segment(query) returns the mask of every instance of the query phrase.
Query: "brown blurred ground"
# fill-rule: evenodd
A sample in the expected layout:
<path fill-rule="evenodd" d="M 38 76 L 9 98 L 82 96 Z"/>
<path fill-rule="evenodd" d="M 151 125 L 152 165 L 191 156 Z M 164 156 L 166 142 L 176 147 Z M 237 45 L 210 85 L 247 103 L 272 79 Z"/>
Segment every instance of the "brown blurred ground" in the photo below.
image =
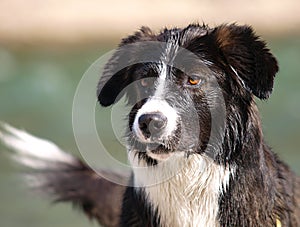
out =
<path fill-rule="evenodd" d="M 157 30 L 162 27 L 183 26 L 191 22 L 205 22 L 212 26 L 226 22 L 237 22 L 240 24 L 252 24 L 258 32 L 262 34 L 288 35 L 298 33 L 300 22 L 300 0 L 225 0 L 189 0 L 185 1 L 171 0 L 140 0 L 122 1 L 112 0 L 108 1 L 96 0 L 65 0 L 61 1 L 57 0 L 0 0 L 0 44 L 28 44 L 32 45 L 55 44 L 75 44 L 91 42 L 95 42 L 111 40 L 112 38 L 117 39 L 130 33 L 138 28 L 142 25 L 146 25 Z"/>

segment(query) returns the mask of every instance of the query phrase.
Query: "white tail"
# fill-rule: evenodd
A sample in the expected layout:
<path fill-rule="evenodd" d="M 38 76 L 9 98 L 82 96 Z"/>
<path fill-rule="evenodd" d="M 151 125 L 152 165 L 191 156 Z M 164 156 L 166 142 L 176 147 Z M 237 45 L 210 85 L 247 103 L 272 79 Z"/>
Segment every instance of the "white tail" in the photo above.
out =
<path fill-rule="evenodd" d="M 77 159 L 62 150 L 52 142 L 31 135 L 24 131 L 15 128 L 5 123 L 0 123 L 0 141 L 2 141 L 5 146 L 15 152 L 14 154 L 11 154 L 11 157 L 19 163 L 25 166 L 36 169 L 48 169 L 57 166 L 53 163 L 65 163 L 71 165 L 77 163 Z"/>
<path fill-rule="evenodd" d="M 0 123 L 0 141 L 10 150 L 14 151 L 10 155 L 13 159 L 22 165 L 33 169 L 24 176 L 26 183 L 34 189 L 51 196 L 54 201 L 70 202 L 79 207 L 85 212 L 88 217 L 97 219 L 100 224 L 113 227 L 118 226 L 121 209 L 121 202 L 125 187 L 111 182 L 98 175 L 90 168 L 77 158 L 63 151 L 57 146 L 51 142 L 43 139 L 38 138 L 4 123 Z M 110 174 L 124 181 L 123 184 L 127 183 L 127 176 L 118 173 L 99 170 L 104 175 Z"/>

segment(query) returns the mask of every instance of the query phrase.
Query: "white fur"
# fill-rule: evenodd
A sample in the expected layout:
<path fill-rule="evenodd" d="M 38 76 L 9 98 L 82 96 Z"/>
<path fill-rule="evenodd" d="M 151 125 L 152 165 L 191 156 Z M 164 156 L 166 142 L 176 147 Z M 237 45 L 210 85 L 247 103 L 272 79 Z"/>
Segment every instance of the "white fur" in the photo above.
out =
<path fill-rule="evenodd" d="M 160 73 L 157 83 L 156 91 L 155 92 L 154 97 L 160 97 L 162 96 L 165 84 L 166 76 L 167 78 L 167 64 L 163 62 L 161 67 L 160 68 Z"/>
<path fill-rule="evenodd" d="M 231 69 L 237 77 L 237 78 L 242 85 L 243 87 L 247 87 L 244 82 L 244 80 L 242 80 L 237 71 L 233 66 L 229 65 Z"/>
<path fill-rule="evenodd" d="M 77 160 L 69 154 L 64 152 L 52 142 L 35 137 L 29 134 L 24 131 L 14 128 L 6 124 L 1 124 L 0 136 L 0 140 L 9 148 L 16 152 L 16 154 L 11 156 L 22 165 L 32 168 L 43 169 L 54 167 L 53 162 L 56 162 L 72 164 Z"/>
<path fill-rule="evenodd" d="M 138 120 L 140 116 L 144 114 L 156 112 L 160 112 L 161 113 L 167 117 L 167 124 L 165 129 L 164 130 L 164 134 L 165 135 L 161 136 L 166 138 L 171 135 L 172 132 L 176 129 L 178 116 L 177 113 L 174 108 L 171 107 L 166 101 L 154 98 L 151 98 L 140 108 L 135 117 L 135 119 L 133 125 L 133 129 L 138 139 L 143 142 L 148 142 L 149 139 L 146 139 L 143 135 L 139 127 Z"/>
<path fill-rule="evenodd" d="M 165 86 L 165 82 L 167 78 L 167 73 L 168 65 L 174 60 L 175 56 L 174 54 L 170 54 L 170 52 L 176 52 L 178 48 L 177 42 L 179 40 L 173 37 L 177 36 L 175 32 L 171 37 L 166 44 L 166 50 L 162 58 L 160 66 L 159 65 L 160 74 L 156 83 L 156 89 L 154 94 L 152 98 L 151 98 L 144 104 L 135 117 L 135 120 L 133 125 L 133 129 L 138 139 L 143 142 L 148 142 L 150 138 L 146 139 L 140 130 L 138 123 L 138 120 L 141 115 L 154 112 L 160 112 L 167 117 L 167 124 L 163 137 L 167 137 L 171 135 L 171 134 L 176 128 L 177 124 L 176 124 L 178 116 L 174 108 L 171 107 L 166 101 L 161 99 L 163 96 Z M 170 55 L 172 57 L 170 60 Z"/>
<path fill-rule="evenodd" d="M 176 55 L 175 53 L 177 52 L 179 46 L 178 43 L 179 38 L 174 38 L 179 35 L 175 33 L 174 32 L 171 36 L 171 38 L 167 41 L 166 45 L 166 49 L 161 60 L 162 60 L 160 68 L 160 73 L 157 84 L 156 90 L 154 96 L 155 97 L 162 97 L 163 92 L 165 84 L 165 82 L 167 78 L 168 71 L 167 70 L 169 65 L 171 65 Z M 173 52 L 173 54 L 170 53 Z"/>
<path fill-rule="evenodd" d="M 204 227 L 212 227 L 219 226 L 217 218 L 219 206 L 218 202 L 221 194 L 226 191 L 231 175 L 234 176 L 235 172 L 235 168 L 231 168 L 218 165 L 210 158 L 204 155 L 193 154 L 186 158 L 185 152 L 174 152 L 166 154 L 156 154 L 146 150 L 147 155 L 156 160 L 158 164 L 154 166 L 148 166 L 144 159 L 139 159 L 134 150 L 128 150 L 128 156 L 134 172 L 134 185 L 137 191 L 144 190 L 146 194 L 146 200 L 152 206 L 153 210 L 157 209 L 161 224 L 165 227 L 187 227 L 191 226 Z M 143 114 L 159 111 L 167 117 L 168 121 L 164 136 L 167 138 L 176 129 L 179 118 L 176 110 L 169 105 L 166 101 L 162 99 L 165 86 L 165 82 L 167 78 L 167 63 L 173 60 L 167 58 L 172 49 L 172 40 L 167 43 L 166 53 L 165 58 L 161 66 L 160 75 L 158 79 L 154 96 L 145 103 L 137 113 L 133 127 L 135 133 L 139 140 L 146 143 L 148 140 L 144 138 L 138 126 L 138 119 Z"/>
<path fill-rule="evenodd" d="M 211 227 L 218 226 L 217 216 L 218 212 L 218 200 L 224 188 L 224 191 L 229 183 L 230 175 L 234 176 L 235 168 L 229 169 L 216 164 L 208 157 L 200 155 L 192 155 L 188 158 L 184 157 L 184 152 L 178 152 L 168 158 L 165 162 L 161 162 L 156 166 L 146 168 L 142 170 L 138 168 L 133 168 L 134 174 L 134 182 L 137 190 L 141 190 L 140 187 L 144 188 L 146 193 L 146 197 L 154 209 L 158 208 L 158 214 L 160 218 L 162 225 L 166 227 L 180 227 L 184 226 Z M 132 155 L 131 160 L 133 165 L 138 165 L 144 168 L 147 164 L 141 160 L 134 160 Z"/>

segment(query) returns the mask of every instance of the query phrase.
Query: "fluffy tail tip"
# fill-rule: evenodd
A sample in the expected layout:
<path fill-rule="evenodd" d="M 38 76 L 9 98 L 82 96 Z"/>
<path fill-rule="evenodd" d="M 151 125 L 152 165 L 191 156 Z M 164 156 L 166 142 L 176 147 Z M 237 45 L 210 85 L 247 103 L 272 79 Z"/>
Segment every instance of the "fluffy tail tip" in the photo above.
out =
<path fill-rule="evenodd" d="M 13 152 L 10 155 L 15 161 L 24 166 L 35 169 L 48 169 L 57 166 L 53 163 L 60 164 L 58 163 L 64 164 L 73 165 L 77 163 L 77 159 L 71 155 L 63 151 L 57 146 L 53 143 L 49 141 L 36 137 L 22 130 L 17 129 L 13 127 L 8 124 L 1 122 L 0 125 L 0 140 L 6 148 Z"/>

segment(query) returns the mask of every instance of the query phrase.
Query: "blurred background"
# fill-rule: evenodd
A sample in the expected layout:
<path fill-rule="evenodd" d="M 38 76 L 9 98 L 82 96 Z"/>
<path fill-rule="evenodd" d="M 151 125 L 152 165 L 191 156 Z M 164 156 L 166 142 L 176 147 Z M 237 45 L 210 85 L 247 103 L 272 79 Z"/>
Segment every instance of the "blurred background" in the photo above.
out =
<path fill-rule="evenodd" d="M 116 47 L 121 38 L 130 34 L 141 26 L 146 25 L 157 31 L 163 27 L 181 27 L 193 22 L 204 22 L 213 27 L 221 23 L 237 22 L 239 24 L 250 24 L 265 39 L 279 61 L 280 71 L 277 77 L 273 94 L 268 101 L 257 101 L 261 112 L 266 140 L 276 153 L 291 166 L 294 171 L 300 174 L 300 102 L 300 75 L 300 25 L 299 0 L 254 0 L 250 1 L 238 0 L 189 0 L 185 1 L 173 0 L 160 1 L 156 0 L 109 1 L 95 0 L 60 0 L 0 0 L 0 120 L 39 136 L 53 141 L 66 150 L 79 155 L 72 132 L 72 104 L 76 87 L 85 71 L 99 56 Z M 11 162 L 5 154 L 3 147 L 0 148 L 0 227 L 9 227 L 28 226 L 33 227 L 62 226 L 66 227 L 97 226 L 94 222 L 87 220 L 83 214 L 73 210 L 70 205 L 61 204 L 54 206 L 47 200 L 27 191 L 18 174 L 20 169 Z M 117 147 L 115 140 L 108 136 L 107 141 L 110 147 Z M 118 148 L 121 157 L 125 157 L 123 148 Z"/>

